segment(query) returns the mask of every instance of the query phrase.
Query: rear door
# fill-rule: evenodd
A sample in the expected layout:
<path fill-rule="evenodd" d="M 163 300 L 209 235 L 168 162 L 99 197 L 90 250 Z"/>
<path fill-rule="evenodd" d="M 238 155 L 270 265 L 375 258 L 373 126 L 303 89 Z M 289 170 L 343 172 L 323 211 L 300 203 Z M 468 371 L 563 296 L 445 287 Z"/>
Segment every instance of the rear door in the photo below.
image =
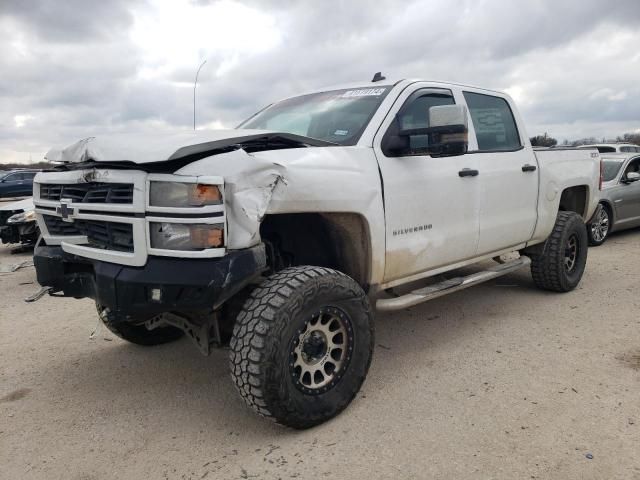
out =
<path fill-rule="evenodd" d="M 539 166 L 531 147 L 525 148 L 525 139 L 518 129 L 514 111 L 508 99 L 475 91 L 464 91 L 463 94 L 470 112 L 473 128 L 477 143 L 477 149 L 469 154 L 475 158 L 479 174 L 479 196 L 480 200 L 479 217 L 480 230 L 477 254 L 481 255 L 509 248 L 526 242 L 531 239 L 536 224 L 539 175 Z"/>
<path fill-rule="evenodd" d="M 374 139 L 374 150 L 378 159 L 383 184 L 386 232 L 385 283 L 471 258 L 475 255 L 478 236 L 478 177 L 459 173 L 466 169 L 475 170 L 478 158 L 475 154 L 447 157 L 432 157 L 426 153 L 427 137 L 423 135 L 411 136 L 405 150 L 391 152 L 388 148 L 389 139 L 399 130 L 428 127 L 428 111 L 431 106 L 459 103 L 461 99 L 448 89 L 429 88 L 424 84 L 413 84 L 400 94 Z"/>

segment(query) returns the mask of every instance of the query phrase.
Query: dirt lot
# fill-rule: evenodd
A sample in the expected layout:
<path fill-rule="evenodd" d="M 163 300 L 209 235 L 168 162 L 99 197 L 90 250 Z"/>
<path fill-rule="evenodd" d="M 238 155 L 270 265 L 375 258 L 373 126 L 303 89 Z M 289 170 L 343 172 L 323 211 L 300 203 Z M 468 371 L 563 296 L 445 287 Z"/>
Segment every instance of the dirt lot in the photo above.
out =
<path fill-rule="evenodd" d="M 302 433 L 281 428 L 252 414 L 240 401 L 229 379 L 226 350 L 204 358 L 185 340 L 167 346 L 144 348 L 127 345 L 102 328 L 94 339 L 89 338 L 97 322 L 92 302 L 47 297 L 29 306 L 21 300 L 37 288 L 32 266 L 0 275 L 0 476 L 4 479 L 199 478 L 276 478 L 503 479 L 640 479 L 640 254 L 640 231 L 614 235 L 603 247 L 591 249 L 587 272 L 578 291 L 563 295 L 535 291 L 527 271 L 399 313 L 378 315 L 376 350 L 368 379 L 353 405 L 334 421 Z M 3 268 L 27 258 L 0 249 L 0 263 Z"/>

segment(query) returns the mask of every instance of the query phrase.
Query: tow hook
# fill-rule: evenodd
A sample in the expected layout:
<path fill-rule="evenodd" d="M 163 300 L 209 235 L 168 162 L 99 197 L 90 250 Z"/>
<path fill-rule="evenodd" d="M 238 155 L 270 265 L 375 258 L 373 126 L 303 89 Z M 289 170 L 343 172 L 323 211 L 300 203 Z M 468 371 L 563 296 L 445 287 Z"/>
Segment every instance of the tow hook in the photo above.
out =
<path fill-rule="evenodd" d="M 43 297 L 45 294 L 49 294 L 53 292 L 53 288 L 45 286 L 46 287 L 41 287 L 38 291 L 31 295 L 25 298 L 24 301 L 28 303 L 31 303 L 36 301 Z"/>

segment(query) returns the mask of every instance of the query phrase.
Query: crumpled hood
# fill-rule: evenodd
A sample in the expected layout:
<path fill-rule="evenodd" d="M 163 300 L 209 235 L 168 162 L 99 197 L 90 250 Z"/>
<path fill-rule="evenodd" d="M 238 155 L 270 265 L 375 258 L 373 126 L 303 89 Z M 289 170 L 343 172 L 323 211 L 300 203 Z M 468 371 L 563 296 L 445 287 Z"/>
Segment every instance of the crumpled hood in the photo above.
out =
<path fill-rule="evenodd" d="M 26 199 L 14 202 L 0 204 L 0 211 L 12 211 L 21 210 L 26 212 L 35 209 L 32 197 Z"/>
<path fill-rule="evenodd" d="M 236 146 L 243 147 L 248 144 L 262 144 L 264 150 L 269 150 L 269 144 L 273 144 L 273 148 L 280 148 L 284 145 L 289 147 L 320 146 L 332 145 L 331 143 L 293 134 L 260 130 L 235 129 L 229 130 L 187 131 L 174 134 L 118 134 L 85 138 L 63 149 L 52 149 L 44 156 L 48 161 L 70 163 L 78 163 L 88 161 L 102 162 L 127 161 L 139 164 L 177 160 L 187 157 L 200 157 L 228 151 Z"/>

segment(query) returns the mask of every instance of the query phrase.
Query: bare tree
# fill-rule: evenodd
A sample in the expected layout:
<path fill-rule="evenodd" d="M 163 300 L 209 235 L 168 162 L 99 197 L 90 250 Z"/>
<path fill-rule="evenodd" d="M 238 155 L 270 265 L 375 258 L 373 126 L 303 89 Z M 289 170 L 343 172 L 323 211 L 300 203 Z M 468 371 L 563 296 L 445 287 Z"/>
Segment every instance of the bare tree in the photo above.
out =
<path fill-rule="evenodd" d="M 544 135 L 538 135 L 530 138 L 530 143 L 531 141 L 532 146 L 547 147 L 552 147 L 558 144 L 556 139 L 548 136 L 548 135 L 545 131 Z"/>

